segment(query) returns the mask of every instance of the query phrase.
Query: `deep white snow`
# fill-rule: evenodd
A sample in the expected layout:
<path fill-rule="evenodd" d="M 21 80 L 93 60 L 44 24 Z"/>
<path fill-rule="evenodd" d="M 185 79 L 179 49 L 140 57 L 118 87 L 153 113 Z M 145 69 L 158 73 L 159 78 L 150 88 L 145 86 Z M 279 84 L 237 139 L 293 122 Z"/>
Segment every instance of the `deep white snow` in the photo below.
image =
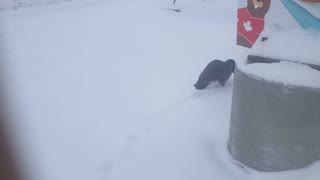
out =
<path fill-rule="evenodd" d="M 277 59 L 297 62 L 302 63 L 307 63 L 311 64 L 320 65 L 320 53 L 318 53 L 320 45 L 320 32 L 308 30 L 298 29 L 284 30 L 280 30 L 270 29 L 265 31 L 262 36 L 268 37 L 268 40 L 263 42 L 258 40 L 251 50 L 249 54 L 265 57 L 268 57 Z"/>
<path fill-rule="evenodd" d="M 244 66 L 240 66 L 242 71 L 257 78 L 265 80 L 279 83 L 283 84 L 287 86 L 298 86 L 307 87 L 320 88 L 320 81 L 319 83 L 320 76 L 320 72 L 317 70 L 312 68 L 307 65 L 283 61 L 278 63 L 269 63 L 271 64 L 259 63 L 249 64 Z"/>
<path fill-rule="evenodd" d="M 177 1 L 177 7 L 183 11 L 178 13 L 165 9 L 172 8 L 171 1 L 143 0 L 97 1 L 90 3 L 67 5 L 63 4 L 42 8 L 32 8 L 18 12 L 1 14 L 1 53 L 3 58 L 7 99 L 12 108 L 11 112 L 13 119 L 10 124 L 14 132 L 20 156 L 31 179 L 42 180 L 208 180 L 216 179 L 225 180 L 239 179 L 244 180 L 301 180 L 317 180 L 319 176 L 319 162 L 302 170 L 278 173 L 261 173 L 248 169 L 242 169 L 235 165 L 228 155 L 226 148 L 231 100 L 232 79 L 223 87 L 213 84 L 206 90 L 197 92 L 193 86 L 199 74 L 208 62 L 213 59 L 238 59 L 245 49 L 236 46 L 236 14 L 237 4 L 221 0 L 193 1 L 189 0 Z"/>
<path fill-rule="evenodd" d="M 320 65 L 320 54 L 318 53 L 320 45 L 320 32 L 312 30 L 306 30 L 302 29 L 298 23 L 294 19 L 281 2 L 272 0 L 272 6 L 269 11 L 265 18 L 265 29 L 263 33 L 262 31 L 261 37 L 268 37 L 267 41 L 262 42 L 259 40 L 257 41 L 250 51 L 249 54 L 260 56 L 273 58 L 303 63 L 308 63 L 313 64 Z M 319 11 L 320 3 L 307 3 L 300 0 L 294 0 L 297 2 L 317 17 L 320 15 Z"/>

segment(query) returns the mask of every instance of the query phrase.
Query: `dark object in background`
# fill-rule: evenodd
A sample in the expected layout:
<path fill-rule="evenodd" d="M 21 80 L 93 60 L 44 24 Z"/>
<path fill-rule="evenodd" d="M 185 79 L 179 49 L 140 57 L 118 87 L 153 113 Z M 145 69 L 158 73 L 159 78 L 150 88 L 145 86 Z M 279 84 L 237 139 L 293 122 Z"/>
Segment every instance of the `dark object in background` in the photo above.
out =
<path fill-rule="evenodd" d="M 6 123 L 4 122 L 8 119 L 3 119 L 6 118 L 3 114 L 2 109 L 0 111 L 0 179 L 3 180 L 21 180 L 22 178 L 20 172 L 21 168 L 17 161 L 16 152 L 13 148 L 13 139 L 10 138 L 9 135 L 10 134 Z M 4 108 L 1 105 L 0 108 Z"/>
<path fill-rule="evenodd" d="M 217 81 L 223 86 L 224 86 L 226 81 L 230 78 L 231 75 L 234 71 L 235 65 L 236 65 L 234 60 L 232 59 L 228 59 L 228 60 L 224 62 L 219 60 L 215 60 L 211 61 L 201 73 L 199 77 L 197 82 L 194 85 L 195 88 L 199 90 L 202 90 L 206 88 L 210 83 L 210 82 Z"/>
<path fill-rule="evenodd" d="M 182 11 L 180 9 L 166 8 L 162 10 L 164 10 L 174 11 L 175 12 L 180 13 Z"/>
<path fill-rule="evenodd" d="M 269 38 L 267 37 L 262 37 L 261 40 L 263 42 L 267 40 Z"/>

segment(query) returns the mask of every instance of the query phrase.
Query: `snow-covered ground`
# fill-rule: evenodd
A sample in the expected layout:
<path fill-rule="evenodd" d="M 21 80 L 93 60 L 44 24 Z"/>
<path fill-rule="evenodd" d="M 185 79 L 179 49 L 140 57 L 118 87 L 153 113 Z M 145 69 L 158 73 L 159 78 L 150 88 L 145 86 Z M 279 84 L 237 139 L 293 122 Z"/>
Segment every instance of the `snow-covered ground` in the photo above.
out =
<path fill-rule="evenodd" d="M 0 12 L 4 12 L 11 11 L 19 10 L 24 8 L 28 8 L 38 6 L 45 6 L 54 4 L 67 3 L 85 2 L 88 1 L 86 2 L 95 1 L 93 0 L 1 0 L 0 3 Z"/>
<path fill-rule="evenodd" d="M 232 79 L 223 87 L 213 84 L 209 89 L 199 92 L 192 88 L 200 72 L 211 59 L 238 59 L 245 49 L 236 46 L 236 14 L 237 4 L 220 0 L 189 0 L 177 1 L 177 7 L 181 8 L 181 14 L 165 9 L 172 8 L 171 1 L 149 0 L 122 0 L 70 5 L 56 5 L 44 8 L 32 8 L 18 12 L 1 14 L 1 47 L 6 78 L 8 100 L 11 106 L 13 119 L 11 123 L 18 140 L 17 146 L 26 168 L 30 173 L 31 179 L 43 180 L 199 180 L 219 179 L 224 180 L 244 179 L 275 180 L 294 179 L 316 180 L 319 176 L 317 164 L 302 170 L 279 173 L 262 173 L 240 168 L 233 163 L 226 150 L 232 87 Z"/>
<path fill-rule="evenodd" d="M 250 51 L 250 55 L 255 55 L 277 59 L 292 61 L 302 63 L 306 63 L 310 64 L 319 65 L 320 63 L 320 55 L 318 52 L 318 48 L 320 45 L 320 32 L 312 29 L 305 30 L 296 22 L 292 16 L 281 2 L 282 1 L 272 1 L 272 8 L 270 8 L 270 12 L 266 15 L 266 26 L 264 31 L 261 36 L 269 37 L 267 41 L 262 42 L 258 40 Z M 302 2 L 300 0 L 296 1 L 312 13 L 316 11 L 319 14 L 320 3 L 310 3 Z"/>

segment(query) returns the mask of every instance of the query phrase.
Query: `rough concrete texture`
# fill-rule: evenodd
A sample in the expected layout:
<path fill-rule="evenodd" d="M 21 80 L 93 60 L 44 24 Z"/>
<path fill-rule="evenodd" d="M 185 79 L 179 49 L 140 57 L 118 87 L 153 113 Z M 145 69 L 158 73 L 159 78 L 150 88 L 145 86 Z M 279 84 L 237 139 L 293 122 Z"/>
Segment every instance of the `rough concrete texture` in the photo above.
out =
<path fill-rule="evenodd" d="M 249 76 L 237 69 L 235 73 L 230 128 L 228 146 L 229 152 L 235 159 L 247 166 L 259 171 L 274 172 L 295 169 L 304 167 L 320 159 L 320 89 L 314 89 L 306 87 L 288 87 L 279 83 L 269 82 Z"/>

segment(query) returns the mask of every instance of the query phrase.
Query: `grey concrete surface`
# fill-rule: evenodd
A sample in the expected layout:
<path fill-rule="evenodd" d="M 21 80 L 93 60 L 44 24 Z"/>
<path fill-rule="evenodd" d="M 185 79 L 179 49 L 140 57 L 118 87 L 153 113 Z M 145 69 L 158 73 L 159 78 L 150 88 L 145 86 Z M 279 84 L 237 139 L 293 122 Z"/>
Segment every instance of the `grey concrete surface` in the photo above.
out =
<path fill-rule="evenodd" d="M 320 89 L 316 89 L 305 87 L 288 87 L 280 83 L 268 82 L 248 75 L 237 69 L 235 73 L 233 94 L 228 149 L 231 155 L 241 163 L 258 171 L 273 172 L 296 169 L 305 167 L 320 159 Z"/>

